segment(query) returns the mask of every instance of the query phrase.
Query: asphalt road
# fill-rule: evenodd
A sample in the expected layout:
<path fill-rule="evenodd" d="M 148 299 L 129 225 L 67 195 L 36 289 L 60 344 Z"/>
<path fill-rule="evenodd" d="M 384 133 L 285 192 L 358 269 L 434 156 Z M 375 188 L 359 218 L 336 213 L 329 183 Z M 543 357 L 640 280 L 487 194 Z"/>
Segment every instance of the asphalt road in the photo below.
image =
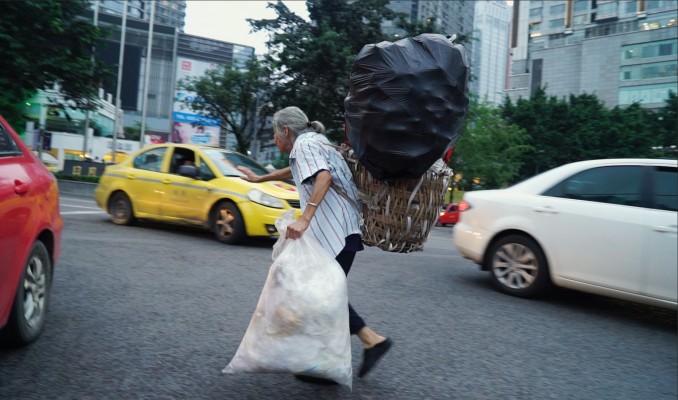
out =
<path fill-rule="evenodd" d="M 270 265 L 272 240 L 259 240 L 243 246 L 228 246 L 218 243 L 209 232 L 146 222 L 134 227 L 114 226 L 89 198 L 62 196 L 62 211 L 65 221 L 62 255 L 56 270 L 46 330 L 40 340 L 24 349 L 0 349 L 0 399 L 571 399 L 676 399 L 678 392 L 678 351 L 676 313 L 669 311 L 558 289 L 538 300 L 515 299 L 492 290 L 487 275 L 459 256 L 453 246 L 451 228 L 434 228 L 424 251 L 407 255 L 394 254 L 371 248 L 359 254 L 349 277 L 350 301 L 374 329 L 396 341 L 393 348 L 371 374 L 364 379 L 354 378 L 352 392 L 342 387 L 322 387 L 298 381 L 287 375 L 257 374 L 224 375 L 220 372 L 236 352 L 253 312 Z M 354 372 L 358 368 L 361 352 L 359 340 L 352 339 Z"/>

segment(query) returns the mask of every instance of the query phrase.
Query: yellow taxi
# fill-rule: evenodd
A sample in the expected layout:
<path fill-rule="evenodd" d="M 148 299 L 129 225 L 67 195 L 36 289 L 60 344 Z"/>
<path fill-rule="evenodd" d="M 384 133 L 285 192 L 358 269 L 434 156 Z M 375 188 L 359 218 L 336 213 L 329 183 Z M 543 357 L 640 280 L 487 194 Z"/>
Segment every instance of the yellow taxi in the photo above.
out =
<path fill-rule="evenodd" d="M 141 219 L 200 226 L 213 231 L 220 242 L 234 244 L 248 237 L 274 237 L 278 235 L 274 222 L 286 211 L 296 209 L 295 216 L 300 217 L 300 205 L 298 193 L 295 186 L 282 181 L 254 183 L 241 179 L 242 173 L 235 167 L 244 166 L 261 175 L 268 173 L 264 168 L 253 160 L 237 152 L 213 147 L 183 144 L 166 143 L 146 147 L 119 163 L 107 166 L 95 191 L 96 203 L 111 215 L 112 222 L 122 225 L 130 225 Z"/>

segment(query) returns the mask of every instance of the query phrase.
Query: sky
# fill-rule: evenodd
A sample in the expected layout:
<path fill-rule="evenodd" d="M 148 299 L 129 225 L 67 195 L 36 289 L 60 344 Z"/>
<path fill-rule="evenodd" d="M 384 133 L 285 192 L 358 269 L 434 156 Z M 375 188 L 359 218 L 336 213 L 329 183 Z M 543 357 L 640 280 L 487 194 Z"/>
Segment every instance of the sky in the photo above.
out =
<path fill-rule="evenodd" d="M 250 33 L 251 28 L 247 22 L 246 18 L 261 19 L 275 18 L 276 14 L 274 10 L 267 8 L 269 1 L 261 0 L 187 0 L 185 25 L 184 29 L 185 33 L 232 43 L 255 47 L 255 54 L 264 54 L 267 50 L 265 44 L 267 37 L 267 32 Z M 302 0 L 285 0 L 284 2 L 290 10 L 303 18 L 307 18 L 306 2 Z"/>

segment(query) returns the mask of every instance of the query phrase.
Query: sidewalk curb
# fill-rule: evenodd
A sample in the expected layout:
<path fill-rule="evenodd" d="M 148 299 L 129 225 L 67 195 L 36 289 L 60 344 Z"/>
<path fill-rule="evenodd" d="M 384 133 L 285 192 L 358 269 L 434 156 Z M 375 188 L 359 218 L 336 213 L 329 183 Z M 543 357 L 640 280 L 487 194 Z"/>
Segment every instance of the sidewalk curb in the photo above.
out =
<path fill-rule="evenodd" d="M 98 185 L 96 183 L 65 180 L 57 180 L 60 194 L 66 194 L 84 196 L 90 197 L 94 198 L 94 191 Z"/>

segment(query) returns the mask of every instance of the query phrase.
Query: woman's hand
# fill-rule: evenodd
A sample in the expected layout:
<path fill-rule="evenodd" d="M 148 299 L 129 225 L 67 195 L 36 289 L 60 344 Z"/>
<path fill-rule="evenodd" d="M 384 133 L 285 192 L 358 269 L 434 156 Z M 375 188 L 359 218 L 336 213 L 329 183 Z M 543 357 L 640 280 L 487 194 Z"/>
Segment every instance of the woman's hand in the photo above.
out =
<path fill-rule="evenodd" d="M 245 176 L 241 178 L 247 181 L 254 182 L 259 182 L 260 178 L 260 176 L 256 174 L 248 168 L 243 166 L 237 166 L 236 169 L 245 174 Z"/>
<path fill-rule="evenodd" d="M 297 239 L 301 237 L 309 225 L 308 221 L 304 219 L 300 219 L 288 225 L 286 232 L 285 239 Z"/>

